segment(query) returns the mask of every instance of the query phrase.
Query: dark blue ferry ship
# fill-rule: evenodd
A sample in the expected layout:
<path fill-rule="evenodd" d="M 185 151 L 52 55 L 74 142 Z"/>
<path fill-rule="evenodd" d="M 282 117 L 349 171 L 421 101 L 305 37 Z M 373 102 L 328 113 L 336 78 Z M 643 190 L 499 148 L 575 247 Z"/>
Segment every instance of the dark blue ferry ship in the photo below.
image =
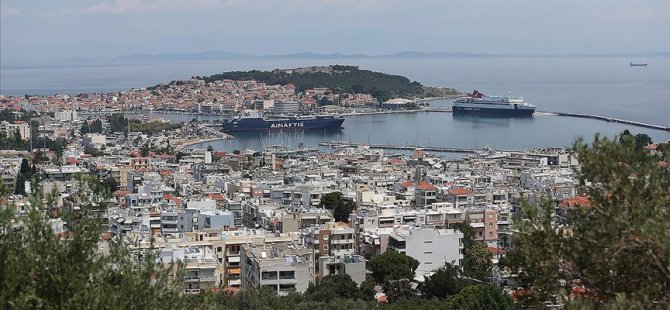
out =
<path fill-rule="evenodd" d="M 338 129 L 342 127 L 344 119 L 338 116 L 321 116 L 307 115 L 305 116 L 277 117 L 267 118 L 259 116 L 251 117 L 239 117 L 224 121 L 223 126 L 223 132 L 229 132 L 258 131 L 287 130 L 303 130 L 326 129 Z"/>
<path fill-rule="evenodd" d="M 508 96 L 487 96 L 475 90 L 471 95 L 459 98 L 455 100 L 452 109 L 454 115 L 466 114 L 486 116 L 511 117 L 531 117 L 537 106 L 527 103 L 523 98 Z"/>

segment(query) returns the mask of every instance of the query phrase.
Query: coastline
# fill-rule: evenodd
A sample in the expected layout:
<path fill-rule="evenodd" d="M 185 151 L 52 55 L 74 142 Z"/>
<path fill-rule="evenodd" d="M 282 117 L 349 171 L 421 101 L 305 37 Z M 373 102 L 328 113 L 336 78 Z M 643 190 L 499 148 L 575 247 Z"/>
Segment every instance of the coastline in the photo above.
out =
<path fill-rule="evenodd" d="M 183 143 L 182 143 L 175 147 L 175 152 L 179 152 L 191 146 L 204 143 L 222 140 L 227 140 L 234 139 L 234 137 L 230 135 L 226 134 L 223 134 L 226 136 L 222 137 L 211 138 L 201 139 L 195 139 L 189 140 Z"/>

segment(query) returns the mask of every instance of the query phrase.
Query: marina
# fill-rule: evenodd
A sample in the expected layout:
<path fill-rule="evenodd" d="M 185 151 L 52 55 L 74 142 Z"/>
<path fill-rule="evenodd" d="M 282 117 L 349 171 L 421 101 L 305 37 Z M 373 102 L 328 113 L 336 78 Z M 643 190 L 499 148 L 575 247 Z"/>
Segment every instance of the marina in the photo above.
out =
<path fill-rule="evenodd" d="M 320 143 L 320 146 L 326 146 L 332 148 L 360 147 L 367 147 L 373 149 L 396 150 L 409 151 L 420 150 L 432 152 L 449 153 L 465 153 L 476 154 L 481 152 L 485 149 L 472 149 L 452 147 L 421 146 L 411 145 L 397 145 L 375 144 L 369 144 L 355 143 L 332 141 L 327 141 Z"/>

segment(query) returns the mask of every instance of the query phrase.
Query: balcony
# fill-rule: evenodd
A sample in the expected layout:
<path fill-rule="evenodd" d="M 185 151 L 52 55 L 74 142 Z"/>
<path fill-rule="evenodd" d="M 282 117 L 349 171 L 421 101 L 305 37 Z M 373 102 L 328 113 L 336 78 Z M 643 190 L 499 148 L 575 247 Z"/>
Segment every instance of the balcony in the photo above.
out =
<path fill-rule="evenodd" d="M 330 242 L 332 244 L 350 244 L 354 243 L 354 239 L 331 239 Z"/>
<path fill-rule="evenodd" d="M 200 282 L 215 282 L 217 281 L 217 277 L 213 276 L 201 276 L 199 279 Z"/>
<path fill-rule="evenodd" d="M 228 281 L 228 285 L 233 286 L 240 286 L 241 284 L 241 279 L 231 280 L 233 279 L 229 280 Z"/>
<path fill-rule="evenodd" d="M 162 232 L 165 233 L 177 233 L 179 230 L 176 228 L 168 228 L 165 227 L 161 228 Z"/>

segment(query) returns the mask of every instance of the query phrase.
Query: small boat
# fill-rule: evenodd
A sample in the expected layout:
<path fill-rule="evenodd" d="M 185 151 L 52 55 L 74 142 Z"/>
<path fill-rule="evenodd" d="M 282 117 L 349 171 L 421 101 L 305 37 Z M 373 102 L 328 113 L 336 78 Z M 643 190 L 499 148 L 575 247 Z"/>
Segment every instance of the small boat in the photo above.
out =
<path fill-rule="evenodd" d="M 630 67 L 634 67 L 638 66 L 645 67 L 647 66 L 647 63 L 636 63 L 630 62 Z"/>

